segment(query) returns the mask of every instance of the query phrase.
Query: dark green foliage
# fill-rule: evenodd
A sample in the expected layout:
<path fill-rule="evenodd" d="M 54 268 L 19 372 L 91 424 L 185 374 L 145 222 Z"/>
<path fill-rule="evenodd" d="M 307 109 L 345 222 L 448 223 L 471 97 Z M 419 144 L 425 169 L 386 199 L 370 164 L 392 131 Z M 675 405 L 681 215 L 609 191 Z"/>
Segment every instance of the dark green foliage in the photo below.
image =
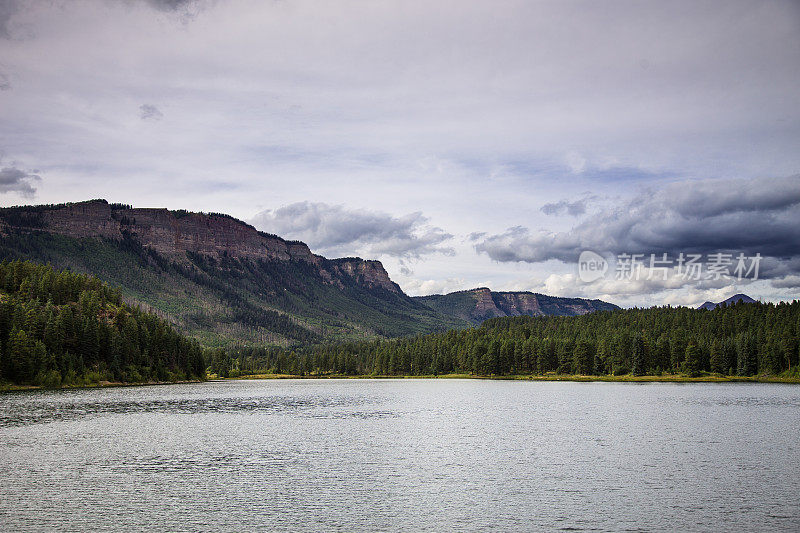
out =
<path fill-rule="evenodd" d="M 757 346 L 755 336 L 750 332 L 744 332 L 735 338 L 736 345 L 737 359 L 737 374 L 742 376 L 753 375 L 758 371 L 757 358 Z"/>
<path fill-rule="evenodd" d="M 242 349 L 231 352 L 231 363 L 236 373 L 275 372 L 299 374 L 423 375 L 449 373 L 468 373 L 478 375 L 543 374 L 550 372 L 590 374 L 654 374 L 681 372 L 693 375 L 711 371 L 728 374 L 735 372 L 741 375 L 779 374 L 797 366 L 798 328 L 800 321 L 800 300 L 789 303 L 744 303 L 721 307 L 712 311 L 668 307 L 597 312 L 577 317 L 535 317 L 493 318 L 475 328 L 387 341 L 362 342 L 312 347 L 290 351 L 278 349 Z"/>
<path fill-rule="evenodd" d="M 699 375 L 702 365 L 701 354 L 700 349 L 694 341 L 692 341 L 687 346 L 685 358 L 685 371 L 688 375 L 693 376 Z"/>
<path fill-rule="evenodd" d="M 631 372 L 634 376 L 645 375 L 646 373 L 647 356 L 645 342 L 642 337 L 637 335 L 633 340 L 631 362 Z"/>
<path fill-rule="evenodd" d="M 64 271 L 55 271 L 51 267 L 28 262 L 4 261 L 0 265 L 0 381 L 16 384 L 35 384 L 53 387 L 64 385 L 84 385 L 103 380 L 125 382 L 150 381 L 168 381 L 205 378 L 204 352 L 197 343 L 179 334 L 162 319 L 123 303 L 121 293 L 104 285 L 96 278 Z"/>
<path fill-rule="evenodd" d="M 726 360 L 726 354 L 721 339 L 715 339 L 712 343 L 710 349 L 709 360 L 710 370 L 713 372 L 723 374 L 730 368 Z"/>
<path fill-rule="evenodd" d="M 594 347 L 588 340 L 581 340 L 576 343 L 574 353 L 574 363 L 575 373 L 579 374 L 588 375 L 594 373 Z"/>

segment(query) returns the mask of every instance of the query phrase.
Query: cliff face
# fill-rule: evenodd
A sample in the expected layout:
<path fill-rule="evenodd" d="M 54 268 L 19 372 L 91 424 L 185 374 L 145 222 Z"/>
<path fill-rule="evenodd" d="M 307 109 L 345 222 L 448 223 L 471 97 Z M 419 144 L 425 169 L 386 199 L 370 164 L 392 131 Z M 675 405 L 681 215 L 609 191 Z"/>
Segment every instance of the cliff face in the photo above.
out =
<path fill-rule="evenodd" d="M 121 240 L 126 233 L 144 246 L 174 260 L 183 261 L 187 251 L 203 255 L 253 259 L 300 260 L 319 264 L 321 259 L 313 254 L 305 244 L 288 242 L 278 237 L 261 233 L 243 222 L 226 216 L 213 214 L 173 212 L 166 209 L 113 207 L 103 200 L 94 200 L 39 210 L 37 229 L 79 238 L 107 238 Z M 24 225 L 15 225 L 20 229 L 25 229 Z M 35 207 L 27 210 L 34 213 Z"/>
<path fill-rule="evenodd" d="M 475 300 L 475 304 L 474 308 L 470 310 L 467 316 L 474 317 L 490 318 L 494 317 L 507 316 L 497 305 L 489 288 L 479 288 L 471 291 L 467 291 Z"/>
<path fill-rule="evenodd" d="M 6 233 L 12 228 L 19 231 L 43 231 L 78 238 L 104 238 L 116 240 L 131 238 L 143 246 L 179 263 L 187 261 L 187 252 L 215 258 L 222 257 L 253 260 L 298 261 L 313 265 L 321 276 L 332 284 L 341 285 L 340 276 L 347 276 L 368 288 L 380 287 L 396 293 L 401 293 L 400 289 L 390 278 L 380 262 L 351 258 L 330 261 L 311 252 L 306 244 L 263 233 L 249 225 L 226 215 L 181 212 L 173 212 L 166 209 L 134 208 L 108 204 L 104 199 L 54 206 L 36 206 L 0 209 L 0 233 Z"/>
<path fill-rule="evenodd" d="M 380 261 L 370 260 L 365 260 L 358 258 L 343 258 L 329 261 L 333 270 L 347 275 L 353 278 L 357 283 L 371 288 L 380 287 L 393 292 L 398 293 L 402 292 L 399 286 L 390 279 L 388 274 Z"/>
<path fill-rule="evenodd" d="M 467 291 L 461 291 L 444 295 L 435 295 L 415 298 L 438 312 L 477 324 L 489 318 L 511 316 L 543 316 L 547 315 L 566 316 L 576 316 L 599 310 L 610 310 L 619 309 L 616 305 L 598 300 L 554 297 L 530 292 L 493 292 L 487 288 L 479 288 Z"/>

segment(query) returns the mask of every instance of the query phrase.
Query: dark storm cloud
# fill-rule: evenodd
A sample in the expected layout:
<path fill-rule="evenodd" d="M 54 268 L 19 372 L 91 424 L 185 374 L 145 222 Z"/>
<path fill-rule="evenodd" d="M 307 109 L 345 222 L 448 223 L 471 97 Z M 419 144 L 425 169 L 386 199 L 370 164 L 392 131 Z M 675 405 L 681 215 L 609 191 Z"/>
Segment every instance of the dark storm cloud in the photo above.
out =
<path fill-rule="evenodd" d="M 196 0 L 147 0 L 147 3 L 158 9 L 168 11 L 173 11 L 187 7 L 197 3 Z"/>
<path fill-rule="evenodd" d="M 29 172 L 12 166 L 0 169 L 0 193 L 4 193 L 15 192 L 26 198 L 31 198 L 35 196 L 36 191 L 36 187 L 33 186 L 33 182 L 41 181 L 41 177 L 35 173 L 36 171 Z"/>
<path fill-rule="evenodd" d="M 0 0 L 0 38 L 11 38 L 11 18 L 15 15 L 19 8 L 19 4 L 18 0 Z"/>
<path fill-rule="evenodd" d="M 800 275 L 788 275 L 781 279 L 776 279 L 771 282 L 771 286 L 776 288 L 785 289 L 800 289 Z"/>
<path fill-rule="evenodd" d="M 572 216 L 579 216 L 586 213 L 588 198 L 584 198 L 571 202 L 567 200 L 563 200 L 552 203 L 548 203 L 542 206 L 541 211 L 548 215 L 555 215 L 568 214 Z"/>
<path fill-rule="evenodd" d="M 523 226 L 512 227 L 502 233 L 488 236 L 474 247 L 496 261 L 536 263 L 554 259 L 566 262 L 576 261 L 582 250 L 612 253 L 669 254 L 676 257 L 680 252 L 708 254 L 721 251 L 742 252 L 748 255 L 759 253 L 765 257 L 763 274 L 774 277 L 800 272 L 800 175 L 779 179 L 749 180 L 721 180 L 673 183 L 659 190 L 647 190 L 633 198 L 586 218 L 572 229 L 564 232 L 533 231 Z"/>
<path fill-rule="evenodd" d="M 268 210 L 258 214 L 250 221 L 258 228 L 281 236 L 304 241 L 314 249 L 323 252 L 348 255 L 365 251 L 372 254 L 383 254 L 404 258 L 416 258 L 435 253 L 452 254 L 452 249 L 442 245 L 453 236 L 440 228 L 427 225 L 428 219 L 419 212 L 397 217 L 384 213 L 348 209 L 342 206 L 321 203 L 299 202 L 273 210 Z"/>
<path fill-rule="evenodd" d="M 146 4 L 159 11 L 172 14 L 176 14 L 184 23 L 192 21 L 204 8 L 208 6 L 210 0 L 144 0 Z"/>
<path fill-rule="evenodd" d="M 163 118 L 163 114 L 156 106 L 149 104 L 144 104 L 139 107 L 140 115 L 141 120 L 159 120 Z"/>

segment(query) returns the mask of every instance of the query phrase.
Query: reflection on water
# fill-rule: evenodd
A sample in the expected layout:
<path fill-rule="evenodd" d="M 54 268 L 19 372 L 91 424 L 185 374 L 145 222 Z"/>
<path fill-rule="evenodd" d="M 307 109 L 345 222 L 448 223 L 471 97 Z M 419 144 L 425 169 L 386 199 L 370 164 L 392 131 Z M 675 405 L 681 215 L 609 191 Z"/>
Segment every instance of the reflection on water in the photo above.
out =
<path fill-rule="evenodd" d="M 322 397 L 236 397 L 204 398 L 176 398 L 172 397 L 134 400 L 123 398 L 110 398 L 99 400 L 81 390 L 78 398 L 64 397 L 62 393 L 47 392 L 39 393 L 25 392 L 30 398 L 23 398 L 16 402 L 3 402 L 0 396 L 0 427 L 24 425 L 78 419 L 91 416 L 110 414 L 155 413 L 190 414 L 204 413 L 279 412 L 292 412 L 294 416 L 322 418 L 393 416 L 392 412 L 363 412 L 352 409 L 371 400 L 361 397 L 326 398 Z M 35 396 L 42 393 L 42 397 Z M 8 405 L 9 409 L 2 409 Z"/>
<path fill-rule="evenodd" d="M 229 382 L 145 387 L 0 394 L 0 530 L 321 530 L 416 531 L 471 530 L 776 530 L 800 530 L 800 387 L 763 384 L 649 384 L 563 383 L 451 380 L 290 380 Z"/>

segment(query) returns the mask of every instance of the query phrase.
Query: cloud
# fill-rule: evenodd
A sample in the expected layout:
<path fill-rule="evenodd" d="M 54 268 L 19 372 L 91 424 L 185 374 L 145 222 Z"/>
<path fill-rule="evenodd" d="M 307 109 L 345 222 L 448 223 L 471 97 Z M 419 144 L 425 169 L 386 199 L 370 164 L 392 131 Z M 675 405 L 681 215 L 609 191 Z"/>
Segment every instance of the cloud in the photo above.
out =
<path fill-rule="evenodd" d="M 680 253 L 742 252 L 749 256 L 759 253 L 766 258 L 762 275 L 784 273 L 787 265 L 800 271 L 800 175 L 778 179 L 682 181 L 669 184 L 659 189 L 652 188 L 588 217 L 566 232 L 534 231 L 522 226 L 511 227 L 504 232 L 488 236 L 474 246 L 476 250 L 499 262 L 515 262 L 538 263 L 553 259 L 564 262 L 575 262 L 582 250 L 620 254 L 668 254 L 674 258 Z"/>
<path fill-rule="evenodd" d="M 140 113 L 140 118 L 143 120 L 153 120 L 155 121 L 163 119 L 163 113 L 155 106 L 151 104 L 144 104 L 139 107 Z"/>
<path fill-rule="evenodd" d="M 572 202 L 565 200 L 561 200 L 557 202 L 544 204 L 540 210 L 547 215 L 555 215 L 568 214 L 571 216 L 579 216 L 586 213 L 587 205 L 588 201 L 592 198 L 584 198 Z"/>
<path fill-rule="evenodd" d="M 16 0 L 0 0 L 0 38 L 5 38 L 7 39 L 11 37 L 11 18 L 15 15 L 19 8 L 18 1 Z"/>
<path fill-rule="evenodd" d="M 475 245 L 475 250 L 480 253 L 485 253 L 492 259 L 499 262 L 518 262 L 535 263 L 556 259 L 566 262 L 576 261 L 581 251 L 590 248 L 582 246 L 580 237 L 571 232 L 556 233 L 545 231 L 531 232 L 527 227 L 519 226 L 513 226 L 502 233 L 486 236 L 484 240 Z"/>
<path fill-rule="evenodd" d="M 177 15 L 180 21 L 184 24 L 194 21 L 201 12 L 213 4 L 214 0 L 144 0 L 146 4 L 161 12 Z"/>
<path fill-rule="evenodd" d="M 147 3 L 158 9 L 166 11 L 174 11 L 180 9 L 185 8 L 193 4 L 197 3 L 196 0 L 147 0 Z"/>
<path fill-rule="evenodd" d="M 773 279 L 771 282 L 771 286 L 775 288 L 796 289 L 800 288 L 800 275 L 788 275 L 778 279 Z"/>
<path fill-rule="evenodd" d="M 41 180 L 41 177 L 34 172 L 38 171 L 26 171 L 12 166 L 0 169 L 0 193 L 5 193 L 14 192 L 26 198 L 33 198 L 37 190 L 33 183 Z"/>
<path fill-rule="evenodd" d="M 465 289 L 465 280 L 461 278 L 447 278 L 445 279 L 436 279 L 420 280 L 414 279 L 400 280 L 401 286 L 406 293 L 413 296 L 439 294 L 445 294 L 456 291 Z"/>
<path fill-rule="evenodd" d="M 9 90 L 11 89 L 11 85 L 7 74 L 3 72 L 0 72 L 0 91 L 4 91 Z"/>
<path fill-rule="evenodd" d="M 349 209 L 342 206 L 323 203 L 313 203 L 305 201 L 292 204 L 273 210 L 266 210 L 256 215 L 250 222 L 259 229 L 285 237 L 306 242 L 310 247 L 327 255 L 352 255 L 356 253 L 372 256 L 385 255 L 409 259 L 416 259 L 433 253 L 452 254 L 452 249 L 442 244 L 453 237 L 438 227 L 429 226 L 427 218 L 418 211 L 398 218 L 386 213 Z"/>

